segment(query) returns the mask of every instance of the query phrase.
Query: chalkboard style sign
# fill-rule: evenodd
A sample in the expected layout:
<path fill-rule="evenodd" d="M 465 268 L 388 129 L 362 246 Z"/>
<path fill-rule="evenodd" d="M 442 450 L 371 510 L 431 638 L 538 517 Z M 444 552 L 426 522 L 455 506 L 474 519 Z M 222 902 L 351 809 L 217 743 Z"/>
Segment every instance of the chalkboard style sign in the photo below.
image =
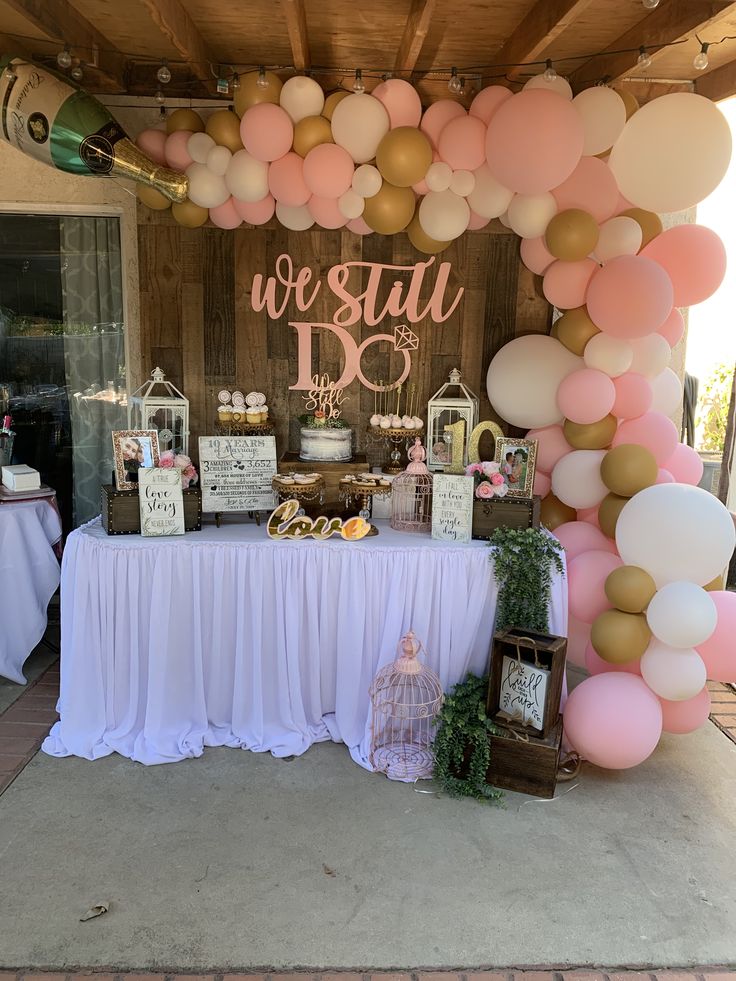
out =
<path fill-rule="evenodd" d="M 200 480 L 202 492 L 202 512 L 227 512 L 272 510 L 276 501 L 271 482 L 277 471 L 275 436 L 204 436 L 199 438 Z"/>
<path fill-rule="evenodd" d="M 474 479 L 470 476 L 438 473 L 434 475 L 432 509 L 432 538 L 459 543 L 467 543 L 471 541 L 472 535 L 474 492 Z"/>
<path fill-rule="evenodd" d="M 185 525 L 183 495 L 180 470 L 174 468 L 141 468 L 138 472 L 139 499 L 141 535 L 147 537 L 181 535 L 185 534 Z"/>

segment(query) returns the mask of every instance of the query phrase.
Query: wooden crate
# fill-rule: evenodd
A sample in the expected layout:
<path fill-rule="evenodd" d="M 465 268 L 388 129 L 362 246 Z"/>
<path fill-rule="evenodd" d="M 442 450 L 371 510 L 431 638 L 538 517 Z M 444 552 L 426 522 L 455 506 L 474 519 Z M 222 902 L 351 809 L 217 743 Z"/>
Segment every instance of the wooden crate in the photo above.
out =
<path fill-rule="evenodd" d="M 480 500 L 473 501 L 473 514 L 472 535 L 473 539 L 489 540 L 493 532 L 500 527 L 520 528 L 539 527 L 540 521 L 540 497 L 536 496 L 530 499 L 525 498 Z"/>
<path fill-rule="evenodd" d="M 103 527 L 108 535 L 140 534 L 140 514 L 138 489 L 118 491 L 113 485 L 101 485 L 101 510 Z M 201 529 L 201 493 L 199 487 L 183 489 L 185 531 L 196 531 Z"/>
<path fill-rule="evenodd" d="M 347 473 L 356 475 L 366 472 L 370 469 L 365 454 L 355 454 L 351 462 L 329 463 L 312 461 L 308 462 L 300 460 L 298 453 L 286 452 L 281 458 L 278 464 L 278 473 L 321 473 L 325 480 L 324 505 L 341 510 L 344 506 L 339 497 L 339 482 Z"/>
<path fill-rule="evenodd" d="M 562 717 L 558 716 L 557 721 L 545 738 L 524 740 L 519 738 L 517 733 L 508 729 L 499 729 L 498 733 L 490 736 L 490 763 L 486 773 L 486 782 L 498 788 L 545 798 L 554 798 L 562 738 Z"/>

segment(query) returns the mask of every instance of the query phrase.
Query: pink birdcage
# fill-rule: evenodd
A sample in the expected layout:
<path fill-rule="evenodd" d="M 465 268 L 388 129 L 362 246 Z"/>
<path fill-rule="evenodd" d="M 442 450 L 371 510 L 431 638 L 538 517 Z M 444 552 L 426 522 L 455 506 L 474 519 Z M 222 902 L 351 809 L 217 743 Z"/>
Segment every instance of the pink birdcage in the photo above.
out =
<path fill-rule="evenodd" d="M 420 661 L 417 655 L 425 650 L 411 629 L 400 641 L 397 649 L 400 655 L 396 660 L 378 672 L 370 689 L 372 706 L 370 763 L 373 771 L 385 773 L 392 780 L 407 781 L 432 777 L 434 765 L 433 744 L 437 717 L 444 699 L 442 685 L 436 673 Z"/>
<path fill-rule="evenodd" d="M 396 530 L 412 532 L 431 532 L 431 516 L 433 479 L 425 463 L 426 453 L 419 437 L 415 437 L 414 445 L 408 450 L 409 463 L 406 469 L 394 479 L 392 486 L 390 525 Z"/>

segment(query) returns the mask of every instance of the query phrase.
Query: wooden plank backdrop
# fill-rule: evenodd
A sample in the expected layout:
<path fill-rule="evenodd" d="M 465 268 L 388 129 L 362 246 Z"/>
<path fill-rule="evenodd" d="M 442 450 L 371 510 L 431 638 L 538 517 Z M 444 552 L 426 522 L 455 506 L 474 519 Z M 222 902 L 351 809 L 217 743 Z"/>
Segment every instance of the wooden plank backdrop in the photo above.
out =
<path fill-rule="evenodd" d="M 298 416 L 304 412 L 303 392 L 288 390 L 297 379 L 297 336 L 289 321 L 331 322 L 340 302 L 326 286 L 328 268 L 348 260 L 411 266 L 428 258 L 416 252 L 405 235 L 359 237 L 345 230 L 292 232 L 280 226 L 223 230 L 210 226 L 192 230 L 179 227 L 169 215 L 139 206 L 140 338 L 144 373 L 159 365 L 190 400 L 191 447 L 196 453 L 197 437 L 214 432 L 219 388 L 264 391 L 277 427 L 278 454 L 300 448 Z M 426 302 L 431 295 L 440 261 L 451 263 L 445 308 L 461 285 L 465 291 L 453 315 L 441 325 L 427 319 L 411 326 L 420 339 L 409 380 L 417 385 L 421 400 L 417 413 L 426 419 L 426 403 L 457 366 L 469 388 L 481 397 L 481 419 L 495 418 L 486 395 L 485 374 L 493 354 L 516 335 L 550 330 L 551 308 L 540 292 L 539 281 L 519 262 L 517 237 L 495 220 L 484 231 L 467 233 L 449 247 L 426 272 L 420 296 Z M 252 309 L 250 294 L 254 274 L 273 275 L 277 258 L 284 253 L 291 255 L 295 270 L 307 266 L 323 284 L 311 309 L 299 313 L 293 299 L 277 322 Z M 355 381 L 348 388 L 342 417 L 355 428 L 358 450 L 366 450 L 366 424 L 374 409 L 374 394 Z M 331 331 L 314 331 L 312 372 L 327 372 L 334 381 L 342 371 L 342 345 Z M 370 380 L 397 378 L 402 358 L 387 341 L 367 347 L 361 369 Z M 358 343 L 379 332 L 393 333 L 394 321 L 368 328 L 360 321 L 348 329 Z M 409 273 L 383 273 L 377 304 L 384 302 L 395 279 L 409 282 Z M 350 293 L 357 295 L 366 286 L 367 269 L 351 269 Z"/>

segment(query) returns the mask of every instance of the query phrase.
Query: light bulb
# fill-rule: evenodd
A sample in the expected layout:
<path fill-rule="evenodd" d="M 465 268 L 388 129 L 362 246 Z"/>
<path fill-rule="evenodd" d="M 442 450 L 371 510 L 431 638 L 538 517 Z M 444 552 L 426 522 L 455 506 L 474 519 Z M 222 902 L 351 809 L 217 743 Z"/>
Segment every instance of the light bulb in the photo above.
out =
<path fill-rule="evenodd" d="M 355 74 L 354 81 L 352 87 L 353 92 L 357 94 L 361 94 L 365 92 L 365 85 L 362 78 L 362 69 L 355 69 Z"/>
<path fill-rule="evenodd" d="M 693 67 L 697 70 L 702 71 L 708 67 L 709 61 L 707 51 L 710 44 L 703 42 L 701 44 L 701 51 L 693 58 Z"/>
<path fill-rule="evenodd" d="M 546 67 L 542 77 L 546 80 L 550 82 L 555 80 L 557 77 L 557 73 L 553 66 L 551 59 L 546 59 Z"/>
<path fill-rule="evenodd" d="M 166 63 L 162 63 L 157 72 L 157 77 L 158 81 L 162 84 L 168 84 L 171 80 L 172 75 Z"/>
<path fill-rule="evenodd" d="M 63 48 L 63 50 L 58 53 L 57 58 L 57 64 L 63 69 L 68 69 L 72 63 L 72 57 L 68 45 Z"/>
<path fill-rule="evenodd" d="M 462 87 L 457 71 L 457 68 L 453 67 L 451 71 L 451 76 L 448 82 L 448 90 L 454 94 L 460 94 Z"/>
<path fill-rule="evenodd" d="M 262 65 L 259 69 L 259 76 L 256 83 L 258 88 L 264 89 L 269 87 L 269 81 L 266 75 L 265 69 Z"/>
<path fill-rule="evenodd" d="M 660 0 L 642 0 L 643 7 L 648 10 L 655 9 L 659 4 Z"/>
<path fill-rule="evenodd" d="M 158 89 L 155 94 L 154 99 L 158 105 L 163 105 L 166 98 L 162 90 Z"/>
<path fill-rule="evenodd" d="M 240 89 L 241 85 L 239 75 L 235 74 L 232 81 L 231 86 L 234 92 Z"/>
<path fill-rule="evenodd" d="M 651 57 L 647 53 L 645 48 L 641 45 L 639 55 L 637 61 L 637 65 L 640 69 L 644 70 L 650 67 L 651 63 Z"/>
<path fill-rule="evenodd" d="M 83 77 L 83 71 L 81 66 L 77 65 L 72 68 L 71 73 L 70 72 L 72 78 L 76 81 L 80 81 Z"/>

